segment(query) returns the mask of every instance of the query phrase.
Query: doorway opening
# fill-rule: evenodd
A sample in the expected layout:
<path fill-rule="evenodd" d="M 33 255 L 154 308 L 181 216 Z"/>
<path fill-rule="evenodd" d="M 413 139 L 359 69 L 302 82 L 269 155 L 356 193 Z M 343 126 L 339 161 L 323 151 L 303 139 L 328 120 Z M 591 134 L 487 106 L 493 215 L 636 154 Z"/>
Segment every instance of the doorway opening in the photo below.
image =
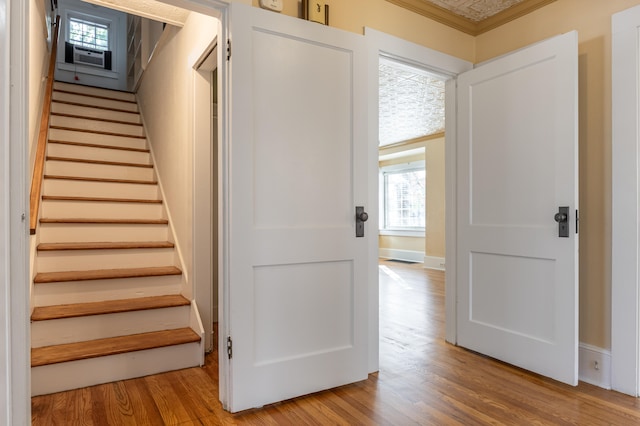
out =
<path fill-rule="evenodd" d="M 445 85 L 444 78 L 415 65 L 409 65 L 396 59 L 380 56 L 379 63 L 379 120 L 378 127 L 379 155 L 379 254 L 381 258 L 410 263 L 423 263 L 425 268 L 444 270 L 445 224 L 444 139 Z"/>
<path fill-rule="evenodd" d="M 445 151 L 444 138 L 445 116 L 445 79 L 421 67 L 379 55 L 378 129 L 379 245 L 380 358 L 383 369 L 395 369 L 393 359 L 399 356 L 398 346 L 409 353 L 436 337 L 424 332 L 433 329 L 426 323 L 434 315 L 444 313 L 444 298 L 434 298 L 430 287 L 441 286 L 441 294 L 444 294 L 445 242 Z"/>

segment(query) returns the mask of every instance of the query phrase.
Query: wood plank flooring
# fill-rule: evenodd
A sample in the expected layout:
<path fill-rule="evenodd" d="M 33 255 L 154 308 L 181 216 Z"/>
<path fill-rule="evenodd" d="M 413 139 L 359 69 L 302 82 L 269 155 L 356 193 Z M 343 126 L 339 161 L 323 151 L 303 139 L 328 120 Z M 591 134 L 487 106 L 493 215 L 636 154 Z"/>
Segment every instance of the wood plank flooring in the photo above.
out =
<path fill-rule="evenodd" d="M 207 356 L 206 366 L 32 398 L 32 419 L 34 425 L 337 425 L 630 425 L 640 424 L 640 400 L 583 383 L 573 388 L 448 344 L 444 342 L 444 273 L 423 270 L 421 265 L 406 265 L 384 261 L 380 265 L 380 372 L 372 375 L 365 381 L 234 415 L 224 411 L 218 399 L 218 374 L 217 351 Z"/>

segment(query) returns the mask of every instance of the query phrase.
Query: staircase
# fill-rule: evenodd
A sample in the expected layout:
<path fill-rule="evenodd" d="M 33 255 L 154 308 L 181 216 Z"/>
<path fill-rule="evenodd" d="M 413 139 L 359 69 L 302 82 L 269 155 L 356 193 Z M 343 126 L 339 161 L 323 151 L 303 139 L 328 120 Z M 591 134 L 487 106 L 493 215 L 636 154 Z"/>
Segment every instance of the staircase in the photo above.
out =
<path fill-rule="evenodd" d="M 134 94 L 56 82 L 54 87 L 41 209 L 37 239 L 32 296 L 32 395 L 39 395 L 195 366 L 203 364 L 202 329 L 196 308 L 183 277 L 137 106 Z"/>

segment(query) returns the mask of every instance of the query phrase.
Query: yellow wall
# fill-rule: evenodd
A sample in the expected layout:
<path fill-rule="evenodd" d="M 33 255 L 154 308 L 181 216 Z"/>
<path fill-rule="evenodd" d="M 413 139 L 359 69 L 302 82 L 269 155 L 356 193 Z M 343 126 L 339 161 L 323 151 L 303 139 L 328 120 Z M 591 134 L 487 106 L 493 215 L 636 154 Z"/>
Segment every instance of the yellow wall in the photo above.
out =
<path fill-rule="evenodd" d="M 445 150 L 444 137 L 425 142 L 425 160 L 427 189 L 426 200 L 426 228 L 425 255 L 435 257 L 445 257 Z"/>
<path fill-rule="evenodd" d="M 580 220 L 581 224 L 580 243 L 580 341 L 602 348 L 610 348 L 611 311 L 611 133 L 611 15 L 639 4 L 638 0 L 559 0 L 533 13 L 483 35 L 477 37 L 476 60 L 482 61 L 558 34 L 577 29 L 579 36 L 579 147 Z"/>
<path fill-rule="evenodd" d="M 361 34 L 366 26 L 398 37 L 472 62 L 475 56 L 474 41 L 473 37 L 417 14 L 398 7 L 384 0 L 325 0 L 330 7 L 329 21 L 330 26 Z M 300 16 L 300 0 L 283 0 L 284 8 L 282 13 L 296 17 Z M 253 0 L 253 5 L 257 7 L 260 0 Z"/>

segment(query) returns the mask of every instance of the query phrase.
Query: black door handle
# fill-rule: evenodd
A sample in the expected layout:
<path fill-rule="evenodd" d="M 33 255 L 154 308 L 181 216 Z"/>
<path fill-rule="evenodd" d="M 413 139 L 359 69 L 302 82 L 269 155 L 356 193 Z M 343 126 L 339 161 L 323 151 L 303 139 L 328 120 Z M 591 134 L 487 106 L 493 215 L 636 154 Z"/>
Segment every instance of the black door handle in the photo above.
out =
<path fill-rule="evenodd" d="M 558 236 L 562 238 L 569 238 L 569 226 L 568 222 L 569 216 L 569 207 L 559 207 L 559 211 L 554 215 L 554 219 L 558 224 Z"/>
<path fill-rule="evenodd" d="M 364 237 L 364 224 L 368 219 L 368 213 L 364 211 L 364 207 L 362 206 L 356 206 L 356 215 L 355 213 L 356 221 L 356 237 Z"/>

